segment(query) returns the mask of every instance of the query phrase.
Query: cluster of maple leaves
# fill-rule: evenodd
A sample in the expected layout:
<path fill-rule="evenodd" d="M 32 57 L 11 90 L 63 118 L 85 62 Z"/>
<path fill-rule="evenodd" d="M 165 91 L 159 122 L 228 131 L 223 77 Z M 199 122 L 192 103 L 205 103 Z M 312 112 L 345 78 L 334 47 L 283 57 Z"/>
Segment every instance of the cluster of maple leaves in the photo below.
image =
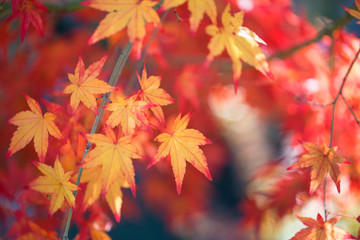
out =
<path fill-rule="evenodd" d="M 332 69 L 328 69 L 325 58 L 318 57 L 325 51 L 316 45 L 295 52 L 288 61 L 281 62 L 280 58 L 269 65 L 259 43 L 269 46 L 268 51 L 274 53 L 297 42 L 290 37 L 280 36 L 291 33 L 292 24 L 303 29 L 298 41 L 311 37 L 315 31 L 307 22 L 295 16 L 289 8 L 289 1 L 277 0 L 272 11 L 283 12 L 263 26 L 257 27 L 263 20 L 254 13 L 250 18 L 261 38 L 248 28 L 243 26 L 244 11 L 232 14 L 230 6 L 236 4 L 226 2 L 218 3 L 213 0 L 166 0 L 162 1 L 138 0 L 93 0 L 80 2 L 84 6 L 107 12 L 87 41 L 90 46 L 106 38 L 113 49 L 127 39 L 132 46 L 134 60 L 140 62 L 142 56 L 148 54 L 154 59 L 147 62 L 147 67 L 155 62 L 163 76 L 172 76 L 172 71 L 178 71 L 175 87 L 181 110 L 198 109 L 194 113 L 203 126 L 203 130 L 207 129 L 205 103 L 198 99 L 207 99 L 217 84 L 211 85 L 211 78 L 215 78 L 211 68 L 217 56 L 222 61 L 224 56 L 229 57 L 232 64 L 232 77 L 226 77 L 233 80 L 235 92 L 239 89 L 243 62 L 254 67 L 262 76 L 253 71 L 244 71 L 244 79 L 261 79 L 262 86 L 246 85 L 246 80 L 240 85 L 248 93 L 247 103 L 261 110 L 264 116 L 270 116 L 269 108 L 276 112 L 284 130 L 293 130 L 295 140 L 299 139 L 308 141 L 302 144 L 306 151 L 288 170 L 299 169 L 285 174 L 261 205 L 254 194 L 241 204 L 244 215 L 243 227 L 250 226 L 260 232 L 266 210 L 274 211 L 280 217 L 300 209 L 307 201 L 297 201 L 304 192 L 308 193 L 304 199 L 324 194 L 324 200 L 329 197 L 325 183 L 328 173 L 340 194 L 340 179 L 343 174 L 351 179 L 351 189 L 357 189 L 360 162 L 354 152 L 358 145 L 357 135 L 352 129 L 359 109 L 355 90 L 359 88 L 354 80 L 358 74 L 343 78 L 354 56 L 359 40 L 343 31 L 334 32 L 332 56 L 338 56 Z M 116 221 L 120 221 L 123 198 L 122 188 L 130 188 L 135 198 L 136 186 L 133 159 L 146 159 L 149 168 L 169 156 L 178 195 L 182 191 L 187 161 L 208 179 L 212 180 L 205 154 L 200 146 L 213 143 L 198 130 L 188 127 L 192 113 L 175 113 L 172 118 L 166 117 L 164 107 L 177 102 L 160 86 L 161 77 L 148 75 L 144 65 L 141 76 L 136 72 L 140 90 L 129 95 L 122 85 L 111 86 L 98 78 L 107 60 L 108 55 L 86 67 L 80 56 L 73 74 L 68 72 L 66 85 L 52 95 L 67 98 L 60 105 L 44 100 L 43 104 L 49 111 L 44 113 L 38 101 L 24 93 L 29 110 L 21 111 L 9 118 L 8 122 L 17 127 L 12 136 L 6 155 L 11 160 L 33 140 L 37 159 L 33 163 L 42 174 L 26 184 L 25 188 L 43 193 L 39 197 L 23 195 L 18 201 L 33 203 L 49 204 L 49 219 L 61 208 L 65 219 L 67 218 L 65 201 L 77 213 L 73 220 L 82 227 L 77 238 L 109 239 L 104 227 L 99 227 L 93 222 L 109 218 L 101 211 L 97 212 L 96 202 L 104 197 Z M 1 27 L 0 32 L 12 32 L 8 28 L 15 18 L 20 17 L 21 41 L 26 44 L 25 35 L 31 23 L 40 34 L 44 35 L 43 25 L 40 14 L 49 10 L 38 0 L 15 0 L 11 2 L 12 12 Z M 297 218 L 307 227 L 294 234 L 293 239 L 357 239 L 353 235 L 335 225 L 341 217 L 328 218 L 325 208 L 325 217 L 318 214 L 316 219 L 301 216 Z M 57 233 L 43 229 L 19 210 L 14 216 L 21 221 L 10 229 L 7 236 L 19 239 L 57 239 Z M 339 106 L 342 114 L 347 108 L 352 111 L 339 120 L 340 125 L 350 126 L 334 140 L 340 147 L 342 154 L 337 153 L 338 147 L 332 147 L 332 140 L 336 101 L 341 94 L 346 105 Z M 202 51 L 202 65 L 190 64 L 179 70 L 171 66 L 170 56 L 181 57 L 179 51 L 186 52 L 191 57 Z M 177 12 L 176 19 L 187 22 L 179 16 L 189 15 L 189 26 L 175 21 L 163 22 L 158 12 L 165 14 L 176 8 Z M 313 111 L 312 101 L 327 103 L 334 108 L 333 112 Z M 8 56 L 7 48 L 17 37 L 10 34 L 1 42 L 2 56 Z M 309 78 L 317 79 L 322 91 L 312 90 L 302 81 Z M 147 38 L 148 32 L 160 27 L 164 40 Z M 271 3 L 264 0 L 258 0 L 256 9 L 264 14 Z M 86 43 L 89 33 L 73 44 L 75 49 Z M 330 147 L 319 140 L 319 136 L 330 136 Z M 276 29 L 277 22 L 288 22 L 292 23 L 283 29 Z M 199 39 L 178 36 L 178 32 L 188 32 Z M 359 18 L 360 13 L 354 9 L 344 8 L 353 16 Z M 87 219 L 81 214 L 91 207 L 93 215 Z M 339 165 L 352 162 L 351 166 L 340 173 Z M 220 25 L 217 20 L 219 6 L 223 8 Z M 80 12 L 86 10 L 78 10 L 85 22 L 92 18 Z M 96 122 L 102 120 L 101 130 L 98 134 Z M 208 133 L 217 140 L 216 128 Z M 33 34 L 28 42 L 42 39 Z M 3 76 L 17 75 L 8 69 Z M 99 97 L 105 100 L 105 105 L 98 106 Z M 304 100 L 300 107 L 294 97 Z M 93 129 L 89 132 L 90 120 L 94 120 Z M 68 58 L 74 59 L 73 51 L 69 51 Z M 271 96 L 272 107 L 267 99 L 262 96 Z M 328 46 L 330 40 L 325 38 L 323 45 Z M 172 46 L 176 44 L 183 46 L 178 50 Z M 170 79 L 166 77 L 165 86 L 169 86 Z M 201 93 L 199 87 L 207 89 L 206 93 Z M 15 87 L 5 85 L 4 89 L 9 90 Z M 144 40 L 151 47 L 143 47 Z M 213 154 L 212 161 L 221 154 Z M 284 187 L 292 190 L 284 194 Z M 61 52 L 62 46 L 57 46 L 57 52 Z M 43 60 L 39 68 L 45 68 Z M 297 73 L 298 69 L 304 69 L 303 73 Z M 210 78 L 207 83 L 201 78 Z M 66 78 L 57 73 L 56 77 Z M 322 145 L 311 143 L 319 141 Z M 25 62 L 19 57 L 20 64 Z M 4 66 L 8 66 L 4 57 Z M 41 97 L 45 93 L 35 94 Z M 331 123 L 322 123 L 331 119 Z M 160 132 L 156 137 L 154 132 Z"/>

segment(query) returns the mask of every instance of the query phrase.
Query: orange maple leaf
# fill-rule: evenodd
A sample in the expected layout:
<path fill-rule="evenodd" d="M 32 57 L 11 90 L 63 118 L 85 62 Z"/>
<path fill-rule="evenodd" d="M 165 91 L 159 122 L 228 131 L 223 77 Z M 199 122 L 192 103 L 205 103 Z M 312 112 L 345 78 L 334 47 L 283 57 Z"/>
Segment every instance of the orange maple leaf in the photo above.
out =
<path fill-rule="evenodd" d="M 348 8 L 344 6 L 342 6 L 350 15 L 358 19 L 360 19 L 360 11 L 355 10 L 350 8 Z M 355 4 L 358 10 L 360 9 L 360 2 L 359 0 L 355 0 Z M 355 22 L 358 24 L 360 24 L 360 21 Z"/>
<path fill-rule="evenodd" d="M 9 148 L 5 158 L 12 156 L 16 152 L 23 148 L 34 138 L 34 146 L 39 158 L 40 162 L 44 161 L 48 146 L 48 134 L 49 134 L 61 140 L 63 137 L 59 130 L 54 122 L 56 115 L 52 113 L 48 112 L 43 115 L 41 108 L 37 101 L 28 96 L 24 94 L 28 105 L 31 111 L 23 111 L 17 114 L 7 122 L 18 126 L 17 130 L 15 131 L 11 140 Z"/>
<path fill-rule="evenodd" d="M 70 104 L 74 112 L 81 101 L 89 108 L 98 114 L 96 99 L 94 94 L 101 94 L 114 91 L 116 88 L 109 85 L 105 82 L 97 78 L 100 73 L 107 58 L 107 56 L 105 56 L 100 60 L 92 64 L 85 70 L 85 66 L 83 60 L 79 55 L 79 59 L 75 70 L 75 74 L 68 74 L 68 77 L 71 83 L 71 84 L 66 87 L 63 92 L 67 94 L 71 94 Z"/>
<path fill-rule="evenodd" d="M 215 57 L 219 55 L 226 49 L 233 63 L 233 75 L 235 91 L 237 91 L 239 78 L 241 74 L 242 65 L 241 60 L 253 66 L 267 77 L 272 78 L 272 74 L 270 73 L 267 61 L 265 56 L 259 47 L 258 42 L 264 43 L 256 34 L 247 28 L 242 26 L 244 11 L 237 13 L 232 17 L 230 13 L 230 7 L 228 4 L 222 15 L 222 23 L 223 27 L 219 27 L 215 24 L 206 27 L 206 32 L 212 37 L 208 45 L 209 53 L 206 60 L 205 66 L 207 66 Z"/>
<path fill-rule="evenodd" d="M 102 183 L 101 182 L 102 178 L 101 177 L 101 168 L 99 165 L 98 167 L 85 169 L 84 170 L 81 180 L 81 183 L 88 183 L 86 188 L 83 203 L 84 201 L 84 211 L 97 200 L 100 196 Z M 122 195 L 121 188 L 129 188 L 129 185 L 121 174 L 112 184 L 109 190 L 106 194 L 105 198 L 109 206 L 112 211 L 117 222 L 119 222 L 121 217 Z"/>
<path fill-rule="evenodd" d="M 202 133 L 194 129 L 186 129 L 190 119 L 190 113 L 182 117 L 180 113 L 175 120 L 170 130 L 159 135 L 154 139 L 162 143 L 159 147 L 158 152 L 152 161 L 149 163 L 148 168 L 155 164 L 169 154 L 171 158 L 171 163 L 176 182 L 177 192 L 180 195 L 183 180 L 186 169 L 186 161 L 190 162 L 194 167 L 202 173 L 210 180 L 212 180 L 203 151 L 199 147 L 199 145 L 203 145 L 211 143 L 211 141 L 205 137 Z"/>
<path fill-rule="evenodd" d="M 134 133 L 135 126 L 138 126 L 150 132 L 151 132 L 151 127 L 150 129 L 149 123 L 146 116 L 146 111 L 151 108 L 157 106 L 154 104 L 148 103 L 144 101 L 137 100 L 137 94 L 126 98 L 121 98 L 123 97 L 114 94 L 111 98 L 112 101 L 113 102 L 104 107 L 106 110 L 112 111 L 111 115 L 108 118 L 106 122 L 107 125 L 113 128 L 116 126 L 121 125 L 122 131 L 125 135 L 129 135 Z"/>
<path fill-rule="evenodd" d="M 48 165 L 41 163 L 33 162 L 37 167 L 45 176 L 41 176 L 29 184 L 29 187 L 34 190 L 51 195 L 51 199 L 49 213 L 51 215 L 57 211 L 61 207 L 63 203 L 65 198 L 71 207 L 75 207 L 75 198 L 72 192 L 78 189 L 76 185 L 68 181 L 71 177 L 72 171 L 64 173 L 64 170 L 60 162 L 57 157 L 54 166 L 54 168 Z"/>
<path fill-rule="evenodd" d="M 158 105 L 151 108 L 151 110 L 158 121 L 165 127 L 165 121 L 163 112 L 161 106 L 165 106 L 174 103 L 175 101 L 163 88 L 159 88 L 161 80 L 159 76 L 151 76 L 147 79 L 147 73 L 144 65 L 141 79 L 137 72 L 137 77 L 141 86 L 141 90 L 138 91 L 137 96 L 139 96 L 141 100 L 146 102 L 150 104 Z"/>
<path fill-rule="evenodd" d="M 209 17 L 211 19 L 212 23 L 216 25 L 217 21 L 217 14 L 216 5 L 214 0 L 165 0 L 163 3 L 162 8 L 165 10 L 181 5 L 187 1 L 188 3 L 188 8 L 191 13 L 190 20 L 189 18 L 190 24 L 190 29 L 192 33 L 196 32 L 201 21 L 203 17 L 204 13 L 206 13 Z"/>
<path fill-rule="evenodd" d="M 316 220 L 311 218 L 303 217 L 298 216 L 301 222 L 309 227 L 303 229 L 296 233 L 294 237 L 289 240 L 330 240 L 351 239 L 355 239 L 355 237 L 350 234 L 340 227 L 334 226 L 338 221 L 342 217 L 335 217 L 330 219 L 325 222 L 319 213 Z"/>
<path fill-rule="evenodd" d="M 149 0 L 144 0 L 140 1 L 136 0 L 123 0 L 119 1 L 115 0 L 92 0 L 82 2 L 82 5 L 88 6 L 104 11 L 109 12 L 99 25 L 89 40 L 88 44 L 92 44 L 102 39 L 110 36 L 123 29 L 127 26 L 127 31 L 130 42 L 134 44 L 134 46 L 137 58 L 141 56 L 142 41 L 146 34 L 145 23 L 152 23 L 156 25 L 160 23 L 160 19 L 157 13 L 153 8 L 157 3 L 157 2 Z"/>
<path fill-rule="evenodd" d="M 29 220 L 27 220 L 27 222 L 30 232 L 28 232 L 16 238 L 16 240 L 60 240 L 60 238 L 57 238 L 57 232 L 53 231 L 48 231 L 42 228 L 37 224 Z"/>
<path fill-rule="evenodd" d="M 98 166 L 102 166 L 101 171 L 102 192 L 107 193 L 110 189 L 111 185 L 118 179 L 120 174 L 125 178 L 126 182 L 130 185 L 134 197 L 136 193 L 135 173 L 131 158 L 141 158 L 136 147 L 131 144 L 132 136 L 118 137 L 111 128 L 107 127 L 105 129 L 105 134 L 87 134 L 86 137 L 89 142 L 93 143 L 97 146 L 87 154 L 84 160 L 83 168 L 93 168 Z"/>
<path fill-rule="evenodd" d="M 349 163 L 340 155 L 336 153 L 337 147 L 329 148 L 324 144 L 320 147 L 312 143 L 303 143 L 304 148 L 309 152 L 303 155 L 298 161 L 288 168 L 288 170 L 294 169 L 301 168 L 311 167 L 311 178 L 309 194 L 312 195 L 317 188 L 324 180 L 328 172 L 336 185 L 338 191 L 340 194 L 340 172 L 338 164 L 343 163 Z"/>

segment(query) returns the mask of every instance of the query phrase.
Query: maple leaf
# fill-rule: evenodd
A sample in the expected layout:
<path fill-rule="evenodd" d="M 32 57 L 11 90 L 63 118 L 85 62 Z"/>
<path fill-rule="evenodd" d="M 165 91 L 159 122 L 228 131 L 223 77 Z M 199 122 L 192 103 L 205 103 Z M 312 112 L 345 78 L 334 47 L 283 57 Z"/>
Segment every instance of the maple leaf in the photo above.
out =
<path fill-rule="evenodd" d="M 156 25 L 160 23 L 160 19 L 157 13 L 153 8 L 157 3 L 157 2 L 149 0 L 144 0 L 140 1 L 136 0 L 124 0 L 120 1 L 114 0 L 93 0 L 82 2 L 82 5 L 88 6 L 104 11 L 109 12 L 99 25 L 89 40 L 88 44 L 92 44 L 102 39 L 110 36 L 125 28 L 127 25 L 127 32 L 130 42 L 133 43 L 137 58 L 140 58 L 142 45 L 142 41 L 146 34 L 145 25 L 147 23 L 152 23 Z"/>
<path fill-rule="evenodd" d="M 37 167 L 45 176 L 41 176 L 29 184 L 29 187 L 34 190 L 51 195 L 51 199 L 49 212 L 51 216 L 56 211 L 63 205 L 64 197 L 71 207 L 75 207 L 75 198 L 72 192 L 78 189 L 76 185 L 70 182 L 69 181 L 72 171 L 64 173 L 64 170 L 58 158 L 55 161 L 54 168 L 48 165 L 41 163 L 33 162 Z"/>
<path fill-rule="evenodd" d="M 338 191 L 340 194 L 340 172 L 338 164 L 343 163 L 349 163 L 340 155 L 336 153 L 337 147 L 328 148 L 324 143 L 320 147 L 312 143 L 303 143 L 303 147 L 309 152 L 303 155 L 302 155 L 300 159 L 294 164 L 287 169 L 289 170 L 293 169 L 311 167 L 311 178 L 309 194 L 312 195 L 317 188 L 324 180 L 328 172 L 336 185 Z"/>
<path fill-rule="evenodd" d="M 39 33 L 43 36 L 43 25 L 42 20 L 39 13 L 42 12 L 46 12 L 47 10 L 46 6 L 40 2 L 35 0 L 12 0 L 11 3 L 12 3 L 12 7 L 13 13 L 8 19 L 8 21 L 20 16 L 21 20 L 21 42 L 23 42 L 23 40 L 28 30 L 31 21 L 32 24 Z"/>
<path fill-rule="evenodd" d="M 102 166 L 101 171 L 101 180 L 102 186 L 101 188 L 104 193 L 107 193 L 114 181 L 118 178 L 120 173 L 125 179 L 130 186 L 134 197 L 136 193 L 135 176 L 134 168 L 132 163 L 131 158 L 141 158 L 135 146 L 131 145 L 132 136 L 118 137 L 111 128 L 107 127 L 105 129 L 105 134 L 87 134 L 86 137 L 89 142 L 93 143 L 97 146 L 87 154 L 84 160 L 83 168 L 93 168 L 98 166 Z"/>
<path fill-rule="evenodd" d="M 253 66 L 267 77 L 272 78 L 265 55 L 262 52 L 258 45 L 257 41 L 264 43 L 254 32 L 242 26 L 244 11 L 237 13 L 233 16 L 230 15 L 230 5 L 228 4 L 222 15 L 222 23 L 223 27 L 219 27 L 215 24 L 206 27 L 206 33 L 212 37 L 208 45 L 209 53 L 205 62 L 205 66 L 209 65 L 213 58 L 221 54 L 225 48 L 233 63 L 233 75 L 235 92 L 237 92 L 239 78 L 241 74 L 242 65 L 241 60 Z"/>
<path fill-rule="evenodd" d="M 28 105 L 31 111 L 23 111 L 17 114 L 7 122 L 18 126 L 17 130 L 15 131 L 11 140 L 9 148 L 5 158 L 12 156 L 16 152 L 23 148 L 34 138 L 34 146 L 39 158 L 40 162 L 43 162 L 47 151 L 48 145 L 48 134 L 60 139 L 64 138 L 55 124 L 54 121 L 56 117 L 55 114 L 48 112 L 43 115 L 41 108 L 37 101 L 28 96 L 24 94 Z"/>
<path fill-rule="evenodd" d="M 87 182 L 88 184 L 86 188 L 83 203 L 84 201 L 84 211 L 97 200 L 100 196 L 102 183 L 101 182 L 102 178 L 101 177 L 101 167 L 97 166 L 99 167 L 84 169 L 84 171 L 81 179 L 81 183 Z M 112 184 L 109 190 L 106 194 L 105 198 L 109 206 L 112 211 L 117 222 L 119 222 L 121 217 L 122 195 L 121 188 L 130 188 L 123 176 L 120 174 Z"/>
<path fill-rule="evenodd" d="M 83 60 L 79 55 L 79 59 L 75 70 L 75 74 L 68 74 L 68 77 L 71 83 L 71 84 L 66 87 L 63 92 L 67 94 L 71 94 L 70 104 L 74 112 L 81 100 L 86 106 L 92 110 L 98 115 L 96 99 L 93 94 L 102 94 L 107 92 L 111 92 L 116 89 L 105 82 L 101 80 L 97 79 L 97 77 L 100 73 L 107 58 L 107 56 L 105 56 L 100 60 L 92 64 L 85 70 L 85 66 Z"/>
<path fill-rule="evenodd" d="M 112 211 L 117 222 L 119 222 L 121 218 L 121 210 L 123 199 L 121 188 L 127 188 L 130 186 L 129 185 L 121 174 L 119 176 L 112 185 L 110 189 L 106 195 L 105 198 L 109 206 Z"/>
<path fill-rule="evenodd" d="M 294 237 L 289 240 L 330 240 L 351 239 L 356 238 L 347 232 L 342 228 L 334 226 L 338 221 L 342 217 L 335 217 L 330 219 L 325 222 L 319 213 L 316 220 L 311 218 L 303 217 L 298 216 L 301 222 L 309 227 L 303 229 L 296 233 Z"/>
<path fill-rule="evenodd" d="M 360 19 L 360 11 L 355 10 L 350 8 L 348 8 L 344 6 L 342 6 L 350 15 L 358 19 Z M 359 0 L 355 0 L 355 4 L 358 10 L 360 9 L 360 2 Z M 357 21 L 359 22 L 355 22 L 358 24 L 360 24 L 360 21 Z"/>
<path fill-rule="evenodd" d="M 159 147 L 158 152 L 152 161 L 149 163 L 148 168 L 155 164 L 163 158 L 170 154 L 173 171 L 175 178 L 177 190 L 177 193 L 180 194 L 183 180 L 186 169 L 186 161 L 190 162 L 194 167 L 202 173 L 210 180 L 212 180 L 203 151 L 199 147 L 199 145 L 203 145 L 211 143 L 211 141 L 205 137 L 202 133 L 194 129 L 186 129 L 190 119 L 190 113 L 182 117 L 180 113 L 175 120 L 170 130 L 159 135 L 154 139 L 162 143 Z"/>
<path fill-rule="evenodd" d="M 146 102 L 150 104 L 158 105 L 151 108 L 151 110 L 158 121 L 165 127 L 165 121 L 163 112 L 161 106 L 165 106 L 169 104 L 175 103 L 175 101 L 163 88 L 159 88 L 161 80 L 159 76 L 151 76 L 147 79 L 147 73 L 144 65 L 141 79 L 137 72 L 137 77 L 141 86 L 141 90 L 138 91 L 137 96 L 139 96 L 141 100 Z"/>
<path fill-rule="evenodd" d="M 190 24 L 190 29 L 192 33 L 196 32 L 201 21 L 203 17 L 204 13 L 206 13 L 209 17 L 211 19 L 212 23 L 216 25 L 217 21 L 217 14 L 215 2 L 214 0 L 165 0 L 163 3 L 162 8 L 165 10 L 181 5 L 187 1 L 188 1 L 188 8 L 191 13 L 190 20 L 189 18 Z"/>
<path fill-rule="evenodd" d="M 149 123 L 146 117 L 146 111 L 151 108 L 155 107 L 157 105 L 137 100 L 137 95 L 132 96 L 125 98 L 116 95 L 111 98 L 113 102 L 104 107 L 107 110 L 112 111 L 111 115 L 108 118 L 106 122 L 107 125 L 113 128 L 116 126 L 121 125 L 122 131 L 125 135 L 129 135 L 133 134 L 136 126 L 138 126 L 150 132 L 151 132 L 151 127 L 150 129 Z"/>
<path fill-rule="evenodd" d="M 92 168 L 88 168 L 84 169 L 81 178 L 80 183 L 87 183 L 87 186 L 85 192 L 83 201 L 84 205 L 84 211 L 91 205 L 100 197 L 101 189 L 101 168 L 99 165 L 98 167 Z"/>
<path fill-rule="evenodd" d="M 35 223 L 29 220 L 28 219 L 27 223 L 29 227 L 30 232 L 27 233 L 20 236 L 21 237 L 16 238 L 16 240 L 40 240 L 61 240 L 55 236 L 57 236 L 57 232 L 53 231 L 47 231 Z"/>

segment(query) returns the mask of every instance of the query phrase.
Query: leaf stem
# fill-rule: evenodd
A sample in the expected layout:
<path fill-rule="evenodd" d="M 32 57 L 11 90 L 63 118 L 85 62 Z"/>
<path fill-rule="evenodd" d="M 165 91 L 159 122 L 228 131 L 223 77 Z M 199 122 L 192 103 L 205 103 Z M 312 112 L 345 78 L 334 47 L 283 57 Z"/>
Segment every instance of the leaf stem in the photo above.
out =
<path fill-rule="evenodd" d="M 107 83 L 112 86 L 118 85 L 117 84 L 118 78 L 122 71 L 124 66 L 127 61 L 132 48 L 132 43 L 129 41 L 121 52 L 118 59 L 110 78 L 109 82 Z M 106 105 L 109 99 L 110 95 L 110 93 L 105 93 L 102 98 L 102 101 L 99 108 L 99 113 L 96 117 L 93 124 L 90 134 L 97 132 L 98 127 L 104 111 L 105 110 L 101 107 Z M 63 240 L 69 240 L 68 234 L 72 216 L 73 212 L 73 208 L 70 208 L 68 213 L 67 220 L 65 228 L 63 235 Z M 81 166 L 79 169 L 78 176 L 76 181 L 76 185 L 79 186 L 83 169 Z M 83 156 L 81 162 L 82 163 L 88 152 L 91 146 L 91 142 L 88 142 Z M 73 191 L 75 192 L 73 193 L 76 199 L 77 191 Z"/>

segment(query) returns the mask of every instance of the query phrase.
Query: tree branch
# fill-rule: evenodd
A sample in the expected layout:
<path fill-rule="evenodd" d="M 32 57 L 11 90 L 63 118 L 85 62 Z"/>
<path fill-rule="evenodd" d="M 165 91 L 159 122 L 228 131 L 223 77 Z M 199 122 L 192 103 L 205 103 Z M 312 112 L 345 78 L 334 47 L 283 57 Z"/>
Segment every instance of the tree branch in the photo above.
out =
<path fill-rule="evenodd" d="M 331 148 L 332 147 L 333 139 L 334 126 L 335 114 L 336 105 L 340 95 L 342 97 L 353 115 L 359 125 L 359 121 L 353 111 L 351 107 L 349 106 L 342 93 L 345 83 L 350 72 L 352 68 L 360 53 L 360 46 L 359 49 L 356 54 L 347 71 L 343 79 L 341 86 L 337 95 L 332 103 L 333 107 L 332 109 L 332 113 L 330 133 L 330 137 L 329 148 Z M 326 204 L 326 177 L 324 181 L 323 193 L 323 197 L 324 215 L 325 221 L 327 221 L 327 216 L 328 214 Z"/>
<path fill-rule="evenodd" d="M 318 34 L 314 37 L 302 43 L 293 46 L 285 50 L 276 53 L 268 57 L 269 61 L 273 59 L 279 58 L 283 59 L 291 55 L 301 49 L 312 44 L 317 42 L 322 39 L 325 35 L 331 36 L 334 31 L 342 27 L 355 18 L 349 14 L 349 13 L 345 11 L 338 20 L 327 26 L 322 30 L 318 32 Z"/>
<path fill-rule="evenodd" d="M 118 78 L 121 73 L 124 66 L 128 59 L 130 52 L 132 48 L 132 43 L 128 42 L 125 47 L 123 51 L 120 54 L 109 81 L 108 84 L 112 86 L 116 86 L 118 79 Z M 109 99 L 110 93 L 105 93 L 103 96 L 102 101 L 99 108 L 99 113 L 96 117 L 93 124 L 90 134 L 96 133 L 101 119 L 103 114 L 104 110 L 102 107 L 106 105 Z M 72 216 L 73 212 L 73 208 L 70 208 L 68 214 L 67 220 L 63 236 L 63 240 L 67 240 L 69 239 L 68 234 Z M 76 181 L 76 185 L 79 186 L 81 177 L 83 170 L 82 166 L 79 169 L 78 176 Z M 88 142 L 81 162 L 82 163 L 89 150 L 91 146 L 91 142 Z M 76 198 L 77 192 L 75 190 L 74 195 Z"/>

